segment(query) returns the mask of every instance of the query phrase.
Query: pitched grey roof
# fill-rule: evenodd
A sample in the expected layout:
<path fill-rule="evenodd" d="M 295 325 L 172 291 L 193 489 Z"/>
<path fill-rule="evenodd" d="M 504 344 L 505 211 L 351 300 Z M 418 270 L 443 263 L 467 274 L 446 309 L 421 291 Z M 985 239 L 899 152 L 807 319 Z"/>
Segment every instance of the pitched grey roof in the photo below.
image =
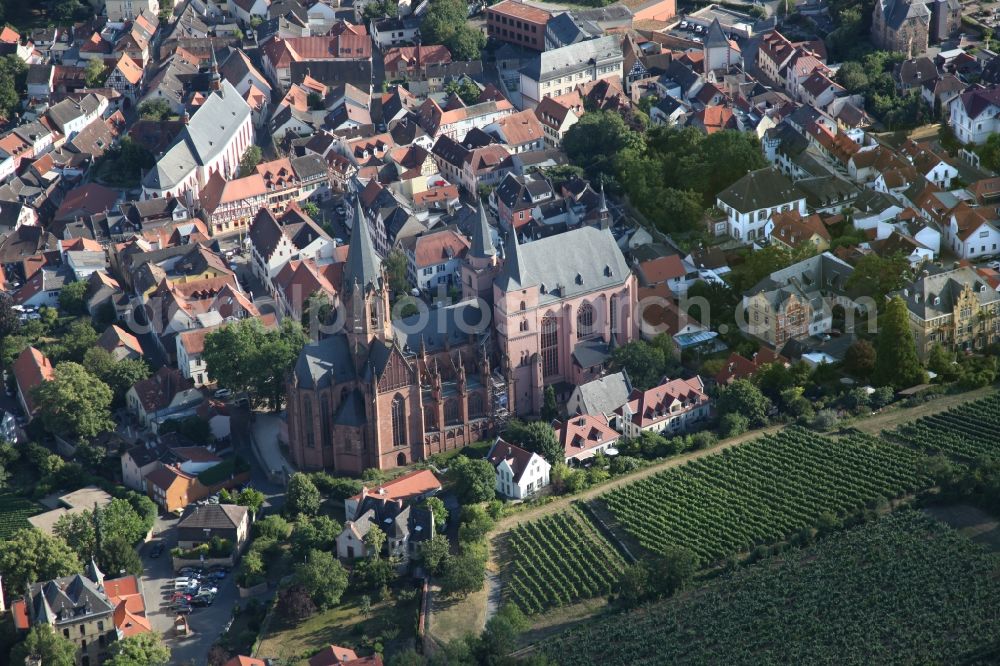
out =
<path fill-rule="evenodd" d="M 892 28 L 897 29 L 901 27 L 907 20 L 914 19 L 923 22 L 929 21 L 930 13 L 924 2 L 917 0 L 879 0 L 882 4 L 882 8 L 883 14 L 886 24 Z"/>
<path fill-rule="evenodd" d="M 350 249 L 344 270 L 343 283 L 346 289 L 350 289 L 356 283 L 364 289 L 378 285 L 381 278 L 381 260 L 373 247 L 366 221 L 361 209 L 360 195 L 355 200 L 353 224 L 349 244 Z"/>
<path fill-rule="evenodd" d="M 197 507 L 180 521 L 177 524 L 177 528 L 215 529 L 228 529 L 237 528 L 243 521 L 248 511 L 247 507 L 230 504 L 209 504 L 205 506 Z"/>
<path fill-rule="evenodd" d="M 619 37 L 612 35 L 585 41 L 541 53 L 531 60 L 521 71 L 530 78 L 537 81 L 547 81 L 586 68 L 597 66 L 605 66 L 616 61 L 621 61 L 623 57 Z"/>
<path fill-rule="evenodd" d="M 568 298 L 622 284 L 629 278 L 630 270 L 623 254 L 609 231 L 586 226 L 522 245 L 514 241 L 508 243 L 514 256 L 507 255 L 499 284 L 505 290 L 536 285 L 540 287 L 539 305 L 563 298 Z"/>
<path fill-rule="evenodd" d="M 354 379 L 356 375 L 351 351 L 347 337 L 341 334 L 331 336 L 309 344 L 304 347 L 297 360 L 294 371 L 300 388 L 320 388 Z"/>
<path fill-rule="evenodd" d="M 803 300 L 811 300 L 821 294 L 831 293 L 846 294 L 846 284 L 855 269 L 829 252 L 825 252 L 799 262 L 773 273 L 759 282 L 745 293 L 750 296 L 763 292 L 776 311 L 790 294 L 795 294 Z"/>
<path fill-rule="evenodd" d="M 718 18 L 715 18 L 709 28 L 705 41 L 705 48 L 718 47 L 729 47 L 729 41 L 722 29 L 720 24 Z"/>
<path fill-rule="evenodd" d="M 32 619 L 37 622 L 57 625 L 66 622 L 80 622 L 82 618 L 94 617 L 112 613 L 114 609 L 103 592 L 99 590 L 94 582 L 79 573 L 73 575 L 30 585 L 29 596 Z"/>
<path fill-rule="evenodd" d="M 227 144 L 238 129 L 251 113 L 251 109 L 228 81 L 222 80 L 220 91 L 210 94 L 175 140 L 174 144 L 160 159 L 154 168 L 147 173 L 142 185 L 150 189 L 165 190 L 174 187 L 196 168 L 210 163 Z"/>
<path fill-rule="evenodd" d="M 580 385 L 573 391 L 577 396 L 584 413 L 593 415 L 610 414 L 619 407 L 627 402 L 632 389 L 629 379 L 624 372 L 616 372 Z"/>
<path fill-rule="evenodd" d="M 719 200 L 742 213 L 782 205 L 803 198 L 803 194 L 795 187 L 789 179 L 772 167 L 767 167 L 752 171 L 718 194 Z"/>
<path fill-rule="evenodd" d="M 497 251 L 492 240 L 492 236 L 484 205 L 480 199 L 478 209 L 477 224 L 473 227 L 472 240 L 469 256 L 480 258 L 492 257 L 496 255 Z"/>
<path fill-rule="evenodd" d="M 455 304 L 430 309 L 426 314 L 418 314 L 393 322 L 394 335 L 398 346 L 404 351 L 417 352 L 422 343 L 429 352 L 440 351 L 448 346 L 455 347 L 469 342 L 470 336 L 478 336 L 488 331 L 490 323 L 490 311 L 482 309 L 482 303 L 477 300 L 467 300 Z"/>
<path fill-rule="evenodd" d="M 924 320 L 952 314 L 958 301 L 958 297 L 966 286 L 970 286 L 977 297 L 981 306 L 1000 302 L 1000 293 L 990 287 L 982 277 L 971 267 L 963 267 L 951 270 L 945 270 L 928 264 L 927 275 L 922 275 L 917 279 L 904 286 L 904 289 L 891 295 L 902 297 L 911 313 Z"/>

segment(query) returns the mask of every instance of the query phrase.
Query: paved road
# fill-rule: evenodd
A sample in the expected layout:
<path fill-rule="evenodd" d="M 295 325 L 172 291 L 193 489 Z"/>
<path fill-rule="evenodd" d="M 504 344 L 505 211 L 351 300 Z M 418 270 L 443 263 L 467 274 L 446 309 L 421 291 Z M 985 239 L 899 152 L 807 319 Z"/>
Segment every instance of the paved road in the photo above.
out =
<path fill-rule="evenodd" d="M 159 558 L 154 559 L 149 556 L 153 541 L 145 545 L 141 551 L 144 567 L 142 581 L 147 614 L 155 631 L 163 635 L 172 652 L 171 664 L 200 666 L 207 663 L 207 655 L 210 648 L 219 638 L 231 619 L 233 607 L 239 600 L 234 579 L 231 575 L 217 583 L 218 595 L 212 606 L 194 609 L 188 618 L 192 634 L 187 637 L 175 637 L 173 630 L 174 613 L 168 609 L 175 575 L 172 569 L 169 548 L 176 546 L 175 526 L 178 521 L 160 518 L 154 527 L 158 539 L 166 542 L 167 548 Z"/>

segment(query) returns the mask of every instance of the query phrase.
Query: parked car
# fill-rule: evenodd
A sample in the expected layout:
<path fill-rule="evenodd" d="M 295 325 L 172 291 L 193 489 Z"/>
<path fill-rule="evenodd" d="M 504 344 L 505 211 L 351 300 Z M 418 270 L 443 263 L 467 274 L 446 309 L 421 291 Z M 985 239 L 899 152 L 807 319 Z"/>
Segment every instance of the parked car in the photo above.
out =
<path fill-rule="evenodd" d="M 165 547 L 163 541 L 156 541 L 153 545 L 150 552 L 150 557 L 155 559 L 159 557 L 163 552 Z"/>
<path fill-rule="evenodd" d="M 191 600 L 191 606 L 210 606 L 214 601 L 216 594 L 211 592 L 201 592 Z"/>
<path fill-rule="evenodd" d="M 189 604 L 176 605 L 178 606 L 173 608 L 174 612 L 178 614 L 190 614 L 194 608 Z"/>
<path fill-rule="evenodd" d="M 987 266 L 992 269 L 996 270 L 1000 270 L 1000 260 L 996 260 L 988 262 Z"/>
<path fill-rule="evenodd" d="M 232 397 L 232 390 L 227 388 L 223 388 L 216 390 L 213 394 L 215 398 L 222 399 L 226 399 Z"/>
<path fill-rule="evenodd" d="M 175 592 L 171 597 L 171 602 L 175 604 L 180 603 L 189 602 L 192 598 L 192 596 L 182 592 Z"/>

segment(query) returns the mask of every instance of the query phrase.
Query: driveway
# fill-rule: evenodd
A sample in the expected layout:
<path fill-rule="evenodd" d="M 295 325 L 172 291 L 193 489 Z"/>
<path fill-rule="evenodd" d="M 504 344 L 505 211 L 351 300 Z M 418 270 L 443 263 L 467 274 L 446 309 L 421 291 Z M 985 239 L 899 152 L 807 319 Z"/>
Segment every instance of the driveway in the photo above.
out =
<path fill-rule="evenodd" d="M 175 637 L 172 629 L 175 616 L 168 608 L 173 590 L 174 575 L 168 549 L 176 545 L 175 526 L 176 520 L 158 518 L 154 527 L 157 538 L 166 541 L 166 549 L 160 557 L 155 559 L 149 556 L 153 541 L 143 547 L 141 553 L 144 566 L 142 581 L 147 613 L 154 631 L 161 634 L 172 651 L 171 664 L 201 666 L 207 663 L 207 653 L 228 626 L 233 614 L 233 607 L 240 602 L 232 574 L 217 583 L 218 594 L 212 606 L 195 608 L 188 618 L 191 634 L 183 638 Z"/>

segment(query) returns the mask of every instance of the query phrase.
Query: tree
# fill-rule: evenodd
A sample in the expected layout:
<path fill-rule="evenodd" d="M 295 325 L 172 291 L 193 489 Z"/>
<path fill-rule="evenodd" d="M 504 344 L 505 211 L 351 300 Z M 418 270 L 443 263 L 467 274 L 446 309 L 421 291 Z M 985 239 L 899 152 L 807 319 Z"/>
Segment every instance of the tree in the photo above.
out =
<path fill-rule="evenodd" d="M 750 426 L 748 419 L 740 413 L 730 413 L 721 417 L 719 428 L 720 436 L 724 438 L 736 437 L 746 432 Z"/>
<path fill-rule="evenodd" d="M 463 553 L 446 559 L 443 569 L 443 574 L 440 581 L 442 592 L 446 595 L 466 596 L 470 593 L 481 589 L 485 581 L 485 561 L 475 554 Z"/>
<path fill-rule="evenodd" d="M 551 425 L 544 421 L 535 421 L 525 422 L 515 419 L 508 423 L 504 436 L 505 440 L 529 451 L 536 452 L 552 464 L 564 461 L 565 455 L 563 448 L 560 444 Z"/>
<path fill-rule="evenodd" d="M 293 529 L 292 525 L 278 514 L 273 514 L 257 521 L 254 526 L 254 530 L 258 538 L 279 540 L 283 540 L 287 538 Z"/>
<path fill-rule="evenodd" d="M 618 113 L 598 111 L 586 114 L 570 128 L 563 140 L 563 148 L 572 163 L 582 167 L 592 182 L 617 182 L 616 157 L 628 149 L 637 155 L 641 155 L 645 149 L 645 143 L 642 135 L 630 129 Z"/>
<path fill-rule="evenodd" d="M 740 378 L 720 391 L 716 404 L 717 409 L 720 415 L 736 414 L 743 415 L 752 427 L 760 427 L 767 423 L 767 415 L 772 403 L 763 394 L 758 387 L 748 380 Z"/>
<path fill-rule="evenodd" d="M 661 332 L 652 341 L 636 340 L 617 347 L 612 351 L 611 359 L 613 368 L 625 370 L 631 380 L 632 386 L 640 390 L 646 390 L 659 384 L 664 377 L 673 374 L 678 365 L 671 349 L 672 339 Z"/>
<path fill-rule="evenodd" d="M 36 623 L 29 630 L 23 641 L 14 646 L 10 655 L 10 663 L 17 664 L 38 663 L 47 666 L 75 666 L 77 646 L 70 640 L 57 633 L 50 624 Z"/>
<path fill-rule="evenodd" d="M 143 564 L 141 559 L 134 547 L 134 543 L 125 540 L 119 537 L 113 536 L 103 541 L 97 555 L 97 559 L 100 566 L 105 572 L 117 574 L 125 574 L 140 575 L 143 571 Z"/>
<path fill-rule="evenodd" d="M 554 387 L 550 385 L 545 388 L 544 395 L 543 405 L 541 413 L 541 417 L 543 421 L 549 422 L 558 417 L 558 404 L 556 398 Z"/>
<path fill-rule="evenodd" d="M 85 352 L 83 359 L 83 364 L 88 370 L 92 374 L 109 386 L 113 394 L 112 407 L 116 408 L 124 405 L 127 392 L 136 383 L 148 378 L 151 370 L 143 359 L 128 359 L 116 360 L 111 354 L 101 347 L 92 347 Z"/>
<path fill-rule="evenodd" d="M 317 608 L 308 591 L 301 585 L 292 585 L 280 590 L 278 596 L 278 606 L 283 617 L 288 617 L 292 619 L 299 620 L 310 617 L 316 613 Z"/>
<path fill-rule="evenodd" d="M 18 312 L 13 309 L 14 303 L 10 294 L 6 292 L 0 292 L 0 339 L 6 339 L 15 334 L 20 330 L 21 324 Z M 8 365 L 5 361 L 4 365 Z"/>
<path fill-rule="evenodd" d="M 481 51 L 486 43 L 486 36 L 477 28 L 463 22 L 444 43 L 452 53 L 456 60 L 463 61 L 471 61 L 480 59 Z"/>
<path fill-rule="evenodd" d="M 144 119 L 162 121 L 168 119 L 171 114 L 171 109 L 166 99 L 159 98 L 146 101 L 139 105 L 138 110 L 140 118 Z"/>
<path fill-rule="evenodd" d="M 885 386 L 876 388 L 869 398 L 870 404 L 873 410 L 878 410 L 892 403 L 895 397 L 895 393 L 892 387 Z"/>
<path fill-rule="evenodd" d="M 22 99 L 21 91 L 25 88 L 22 82 L 28 66 L 17 56 L 12 54 L 0 58 L 0 111 L 4 118 L 10 119 L 14 113 L 20 106 Z"/>
<path fill-rule="evenodd" d="M 386 257 L 383 263 L 387 275 L 390 288 L 393 293 L 399 295 L 408 294 L 411 288 L 408 276 L 408 261 L 404 252 L 398 248 L 394 248 Z"/>
<path fill-rule="evenodd" d="M 310 550 L 306 562 L 296 564 L 293 577 L 294 581 L 308 590 L 313 601 L 319 609 L 324 610 L 328 609 L 339 603 L 341 597 L 348 584 L 347 572 L 332 553 L 318 550 Z"/>
<path fill-rule="evenodd" d="M 292 531 L 291 540 L 292 551 L 295 558 L 301 561 L 312 549 L 332 551 L 336 546 L 336 539 L 341 530 L 341 526 L 328 516 L 321 515 L 311 518 L 300 516 Z"/>
<path fill-rule="evenodd" d="M 256 515 L 264 503 L 266 496 L 260 491 L 250 487 L 245 487 L 239 494 L 236 499 L 236 504 L 248 507 L 252 515 Z"/>
<path fill-rule="evenodd" d="M 285 395 L 284 376 L 292 368 L 307 340 L 300 324 L 291 318 L 285 318 L 278 330 L 267 330 L 257 318 L 249 318 L 222 327 L 206 336 L 203 355 L 210 379 L 236 392 L 246 392 L 254 404 L 262 402 L 276 408 L 282 404 Z"/>
<path fill-rule="evenodd" d="M 418 552 L 426 570 L 432 575 L 436 576 L 441 574 L 444 569 L 446 561 L 450 555 L 450 545 L 447 538 L 441 534 L 437 534 L 429 540 L 420 543 L 418 547 Z"/>
<path fill-rule="evenodd" d="M 112 643 L 109 649 L 111 657 L 109 661 L 105 662 L 108 666 L 163 666 L 169 662 L 171 654 L 170 648 L 165 645 L 160 635 L 154 632 L 144 632 L 125 637 Z"/>
<path fill-rule="evenodd" d="M 250 175 L 255 172 L 256 166 L 262 161 L 262 152 L 259 146 L 255 145 L 251 145 L 246 150 L 240 160 L 240 176 L 245 177 Z"/>
<path fill-rule="evenodd" d="M 853 343 L 845 352 L 844 363 L 845 370 L 849 373 L 857 377 L 864 379 L 869 378 L 874 369 L 876 361 L 876 352 L 874 347 L 868 340 L 860 339 Z"/>
<path fill-rule="evenodd" d="M 89 320 L 79 319 L 70 324 L 67 331 L 61 336 L 58 342 L 48 346 L 48 355 L 55 361 L 73 361 L 78 363 L 82 361 L 88 351 L 96 345 L 98 338 L 97 334 Z"/>
<path fill-rule="evenodd" d="M 449 477 L 453 480 L 456 492 L 463 503 L 473 503 L 487 501 L 495 497 L 495 470 L 489 461 L 481 459 L 471 459 L 460 455 L 454 459 L 448 470 Z"/>
<path fill-rule="evenodd" d="M 313 516 L 318 513 L 322 499 L 320 493 L 308 475 L 299 472 L 292 475 L 289 480 L 286 491 L 286 501 L 285 506 L 287 513 L 291 515 L 302 514 Z"/>
<path fill-rule="evenodd" d="M 874 382 L 880 386 L 891 386 L 898 390 L 927 382 L 927 376 L 917 356 L 913 335 L 909 325 L 909 318 L 906 303 L 897 296 L 890 300 L 882 316 L 876 342 L 876 361 L 873 377 Z"/>
<path fill-rule="evenodd" d="M 76 316 L 85 314 L 86 310 L 86 304 L 84 299 L 88 286 L 87 282 L 83 281 L 74 281 L 63 286 L 59 293 L 59 308 L 64 312 Z"/>
<path fill-rule="evenodd" d="M 198 416 L 187 416 L 189 417 L 168 419 L 162 423 L 159 429 L 159 433 L 165 434 L 175 432 L 182 435 L 196 444 L 205 445 L 212 443 L 215 439 L 208 421 Z"/>
<path fill-rule="evenodd" d="M 448 517 L 448 511 L 443 501 L 437 497 L 430 497 L 423 501 L 423 506 L 432 514 L 434 521 L 436 530 L 441 531 L 445 529 Z"/>
<path fill-rule="evenodd" d="M 300 208 L 310 219 L 315 220 L 320 217 L 321 212 L 319 206 L 314 202 L 310 200 L 306 200 L 299 205 Z"/>
<path fill-rule="evenodd" d="M 955 354 L 937 342 L 931 349 L 928 355 L 927 364 L 927 369 L 934 373 L 944 381 L 953 381 L 957 379 L 961 373 L 961 369 L 955 362 Z"/>
<path fill-rule="evenodd" d="M 459 541 L 464 545 L 481 542 L 494 526 L 494 520 L 487 510 L 481 505 L 470 505 L 463 508 L 459 533 Z"/>
<path fill-rule="evenodd" d="M 92 512 L 88 510 L 78 513 L 68 513 L 60 516 L 53 528 L 54 535 L 58 537 L 71 547 L 81 561 L 86 561 L 97 554 L 97 535 Z"/>
<path fill-rule="evenodd" d="M 148 528 L 143 519 L 135 510 L 130 502 L 125 499 L 115 498 L 109 504 L 95 512 L 95 519 L 102 539 L 116 537 L 131 545 L 138 543 L 147 534 Z"/>
<path fill-rule="evenodd" d="M 836 76 L 836 81 L 853 94 L 863 94 L 867 91 L 869 84 L 868 76 L 861 62 L 851 61 L 843 63 Z"/>
<path fill-rule="evenodd" d="M 816 413 L 809 425 L 814 429 L 821 432 L 826 432 L 831 430 L 836 426 L 839 421 L 839 417 L 835 411 L 831 409 L 822 409 Z"/>
<path fill-rule="evenodd" d="M 485 44 L 485 35 L 477 29 L 467 25 L 467 5 L 460 0 L 432 0 L 421 24 L 421 37 L 424 42 L 430 44 L 444 44 L 449 50 L 455 60 L 476 60 L 480 58 L 480 50 Z"/>
<path fill-rule="evenodd" d="M 910 270 L 909 262 L 902 254 L 898 252 L 886 257 L 877 253 L 866 254 L 857 261 L 853 272 L 846 283 L 846 287 L 850 290 L 870 296 L 878 302 L 882 302 L 888 293 L 901 289 L 909 276 Z"/>
<path fill-rule="evenodd" d="M 373 559 L 380 559 L 382 550 L 387 538 L 386 534 L 379 526 L 371 526 L 368 531 L 364 536 L 363 540 L 370 555 Z"/>
<path fill-rule="evenodd" d="M 477 104 L 481 90 L 474 80 L 465 76 L 460 79 L 454 79 L 448 82 L 444 88 L 445 92 L 456 95 L 467 105 Z"/>
<path fill-rule="evenodd" d="M 105 72 L 106 68 L 103 60 L 99 58 L 91 58 L 87 63 L 84 69 L 85 79 L 88 87 L 94 88 L 103 86 L 105 81 Z"/>
<path fill-rule="evenodd" d="M 63 362 L 56 366 L 53 379 L 42 383 L 34 389 L 34 397 L 41 422 L 48 431 L 64 437 L 77 438 L 91 438 L 102 432 L 114 430 L 115 426 L 109 410 L 113 396 L 110 388 L 77 363 Z"/>
<path fill-rule="evenodd" d="M 685 587 L 693 578 L 699 566 L 698 556 L 688 548 L 677 546 L 669 546 L 665 552 L 658 557 L 653 565 L 653 569 L 657 574 L 650 579 L 658 597 L 669 597 Z"/>
<path fill-rule="evenodd" d="M 17 592 L 25 591 L 27 585 L 34 582 L 49 580 L 77 572 L 82 569 L 81 561 L 65 542 L 60 538 L 51 536 L 32 528 L 19 529 L 8 539 L 0 542 L 0 569 L 3 573 L 5 590 L 10 594 L 11 589 Z"/>

